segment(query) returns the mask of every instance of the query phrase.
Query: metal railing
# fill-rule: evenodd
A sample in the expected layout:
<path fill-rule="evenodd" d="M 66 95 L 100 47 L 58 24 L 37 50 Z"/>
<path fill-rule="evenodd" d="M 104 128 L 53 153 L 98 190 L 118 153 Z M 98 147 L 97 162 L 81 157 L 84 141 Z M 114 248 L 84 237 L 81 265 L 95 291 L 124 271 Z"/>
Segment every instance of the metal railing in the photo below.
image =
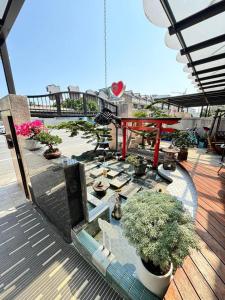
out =
<path fill-rule="evenodd" d="M 42 95 L 31 95 L 27 96 L 28 100 L 28 105 L 30 110 L 31 116 L 36 117 L 71 117 L 75 116 L 79 117 L 86 116 L 90 117 L 94 116 L 105 107 L 109 108 L 117 116 L 117 105 L 114 104 L 93 94 L 78 92 L 71 92 L 68 91 L 64 92 Z"/>

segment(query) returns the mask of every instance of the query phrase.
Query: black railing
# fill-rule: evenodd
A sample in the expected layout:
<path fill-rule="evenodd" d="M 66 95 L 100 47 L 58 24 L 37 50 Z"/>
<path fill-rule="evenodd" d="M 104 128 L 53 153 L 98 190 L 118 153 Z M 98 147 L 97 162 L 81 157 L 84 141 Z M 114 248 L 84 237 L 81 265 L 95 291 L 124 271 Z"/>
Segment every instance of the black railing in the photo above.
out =
<path fill-rule="evenodd" d="M 91 117 L 95 115 L 105 107 L 109 108 L 117 116 L 117 106 L 114 104 L 101 98 L 96 95 L 87 93 L 77 92 L 61 92 L 52 94 L 27 96 L 28 100 L 29 109 L 32 117 L 70 117 L 75 116 L 79 117 L 86 116 Z"/>

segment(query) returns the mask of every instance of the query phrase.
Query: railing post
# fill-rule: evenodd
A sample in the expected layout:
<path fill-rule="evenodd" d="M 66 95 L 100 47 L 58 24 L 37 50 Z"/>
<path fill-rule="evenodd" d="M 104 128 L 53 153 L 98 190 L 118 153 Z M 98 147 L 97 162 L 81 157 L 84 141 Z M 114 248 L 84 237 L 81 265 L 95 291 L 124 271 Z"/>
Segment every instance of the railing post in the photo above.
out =
<path fill-rule="evenodd" d="M 85 92 L 83 95 L 83 107 L 84 115 L 87 115 L 87 100 Z"/>
<path fill-rule="evenodd" d="M 60 116 L 61 116 L 61 99 L 60 94 L 55 94 L 56 105 L 57 111 L 57 115 Z"/>

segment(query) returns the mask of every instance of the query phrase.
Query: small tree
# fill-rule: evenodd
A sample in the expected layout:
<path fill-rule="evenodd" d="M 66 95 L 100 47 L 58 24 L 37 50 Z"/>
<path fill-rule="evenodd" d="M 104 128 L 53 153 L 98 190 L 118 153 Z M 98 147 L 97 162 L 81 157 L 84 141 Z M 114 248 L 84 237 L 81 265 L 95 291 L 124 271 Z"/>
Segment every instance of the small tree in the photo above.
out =
<path fill-rule="evenodd" d="M 162 109 L 157 106 L 154 106 L 158 104 L 162 104 L 165 102 L 161 100 L 154 100 L 153 102 L 146 106 L 146 109 L 149 109 L 150 111 L 151 116 L 154 118 L 164 118 L 170 116 L 164 112 L 163 109 Z"/>
<path fill-rule="evenodd" d="M 69 99 L 65 99 L 62 103 L 62 107 L 65 108 L 70 108 L 75 110 L 76 111 L 82 111 L 83 109 L 83 100 L 82 98 L 78 99 L 73 99 L 67 98 Z"/>
<path fill-rule="evenodd" d="M 91 112 L 97 112 L 98 110 L 98 106 L 96 102 L 94 101 L 89 101 L 87 104 L 87 110 Z"/>
<path fill-rule="evenodd" d="M 45 131 L 41 131 L 36 137 L 37 140 L 43 144 L 44 144 L 49 148 L 43 153 L 45 154 L 49 153 L 53 153 L 59 150 L 58 149 L 58 148 L 53 147 L 61 143 L 62 143 L 62 139 L 59 136 L 55 135 L 51 135 L 49 132 Z"/>
<path fill-rule="evenodd" d="M 88 143 L 92 142 L 96 140 L 98 144 L 99 143 L 104 141 L 104 137 L 107 137 L 108 142 L 112 139 L 110 133 L 110 128 L 104 127 L 97 125 L 97 124 L 82 120 L 78 120 L 80 121 L 75 121 L 63 122 L 60 124 L 56 126 L 51 127 L 51 128 L 60 129 L 65 129 L 70 132 L 70 137 L 77 136 L 81 131 L 83 135 L 83 138 L 88 139 Z"/>
<path fill-rule="evenodd" d="M 183 260 L 189 253 L 191 249 L 197 248 L 198 243 L 197 237 L 194 231 L 194 226 L 190 215 L 184 209 L 182 203 L 170 195 L 148 191 L 144 191 L 139 193 L 138 193 L 128 200 L 123 209 L 122 225 L 123 225 L 124 234 L 132 245 L 133 244 L 141 258 L 148 264 L 153 265 L 160 268 L 161 274 L 165 274 L 169 269 L 172 262 L 175 269 L 182 264 Z"/>
<path fill-rule="evenodd" d="M 141 111 L 136 111 L 133 113 L 134 117 L 139 118 L 143 118 L 147 117 L 147 112 L 145 111 L 143 111 L 139 110 Z"/>

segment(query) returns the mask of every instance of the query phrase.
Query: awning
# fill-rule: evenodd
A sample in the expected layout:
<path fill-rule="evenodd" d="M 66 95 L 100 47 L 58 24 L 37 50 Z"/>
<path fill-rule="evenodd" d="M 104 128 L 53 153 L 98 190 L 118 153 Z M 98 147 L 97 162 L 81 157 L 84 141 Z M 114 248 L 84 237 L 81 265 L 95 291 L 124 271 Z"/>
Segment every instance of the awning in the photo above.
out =
<path fill-rule="evenodd" d="M 185 64 L 184 71 L 188 73 L 188 78 L 192 79 L 193 84 L 196 86 L 197 91 L 204 93 L 224 90 L 225 86 L 225 0 L 143 0 L 145 14 L 150 21 L 156 25 L 168 28 L 165 37 L 165 42 L 168 47 L 178 50 L 177 61 Z"/>
<path fill-rule="evenodd" d="M 184 107 L 195 107 L 211 105 L 210 106 L 220 105 L 224 105 L 225 103 L 225 90 L 221 90 L 219 91 L 215 91 L 204 93 L 186 94 L 179 96 L 174 96 L 166 97 L 159 99 L 166 103 L 177 106 Z"/>

